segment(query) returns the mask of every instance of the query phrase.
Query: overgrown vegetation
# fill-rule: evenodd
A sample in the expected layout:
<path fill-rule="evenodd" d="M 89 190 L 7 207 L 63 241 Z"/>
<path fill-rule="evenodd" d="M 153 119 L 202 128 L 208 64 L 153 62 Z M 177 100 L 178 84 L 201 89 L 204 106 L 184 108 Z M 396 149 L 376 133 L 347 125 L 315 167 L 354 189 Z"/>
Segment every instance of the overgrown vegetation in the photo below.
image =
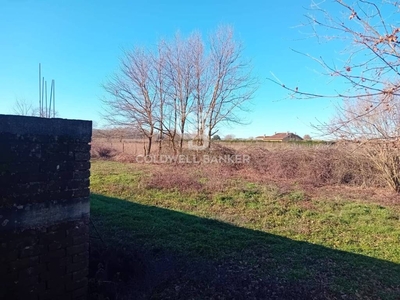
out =
<path fill-rule="evenodd" d="M 250 159 L 248 164 L 231 164 L 227 167 L 239 169 L 248 176 L 258 180 L 291 180 L 301 183 L 315 186 L 334 185 L 344 185 L 381 188 L 385 187 L 397 191 L 392 181 L 398 181 L 399 173 L 399 165 L 396 159 L 396 152 L 391 152 L 391 164 L 382 168 L 383 161 L 390 161 L 387 157 L 388 152 L 380 153 L 378 148 L 370 148 L 369 155 L 365 153 L 367 147 L 351 143 L 327 144 L 289 143 L 271 143 L 259 142 L 255 144 L 251 143 L 236 143 L 218 142 L 213 145 L 209 152 L 198 152 L 186 150 L 182 153 L 188 157 L 207 155 L 212 157 L 225 156 L 231 157 L 247 155 Z M 139 151 L 135 151 L 128 147 L 128 142 L 125 146 L 125 152 L 118 151 L 115 148 L 122 149 L 121 144 L 113 144 L 115 149 L 105 144 L 93 142 L 92 157 L 111 159 L 116 161 L 133 163 L 143 161 L 142 156 Z M 174 157 L 172 149 L 168 152 L 168 146 L 164 146 L 165 152 L 160 153 Z M 370 159 L 372 155 L 383 157 L 378 164 L 376 159 Z M 157 157 L 158 153 L 154 152 L 153 157 Z M 212 169 L 214 166 L 206 166 Z M 137 147 L 142 146 L 139 142 Z"/>
<path fill-rule="evenodd" d="M 400 234 L 400 211 L 396 194 L 378 195 L 379 190 L 366 187 L 361 189 L 355 187 L 343 193 L 343 188 L 316 188 L 297 180 L 302 168 L 295 168 L 294 173 L 281 173 L 279 183 L 271 179 L 272 170 L 260 162 L 259 171 L 255 166 L 187 164 L 168 165 L 130 164 L 108 161 L 94 161 L 92 165 L 92 217 L 107 246 L 136 262 L 132 267 L 135 271 L 125 285 L 135 287 L 139 297 L 159 299 L 222 298 L 255 299 L 259 298 L 284 299 L 292 298 L 323 299 L 353 298 L 366 299 L 396 299 L 400 292 L 400 252 L 398 246 Z M 138 284 L 140 277 L 155 284 Z M 261 157 L 268 156 L 269 151 L 263 150 Z M 126 291 L 119 290 L 121 299 Z M 327 152 L 324 159 L 330 160 Z M 327 185 L 326 179 L 320 179 Z"/>

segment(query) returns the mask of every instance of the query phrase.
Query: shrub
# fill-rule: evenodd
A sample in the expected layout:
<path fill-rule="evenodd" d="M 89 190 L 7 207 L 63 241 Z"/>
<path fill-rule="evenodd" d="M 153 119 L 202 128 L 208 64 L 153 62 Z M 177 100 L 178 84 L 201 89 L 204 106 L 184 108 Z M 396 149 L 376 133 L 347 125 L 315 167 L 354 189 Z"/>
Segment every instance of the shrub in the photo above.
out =
<path fill-rule="evenodd" d="M 372 161 L 360 153 L 347 150 L 344 148 L 332 146 L 309 147 L 294 147 L 283 149 L 278 149 L 271 151 L 264 149 L 251 148 L 247 149 L 247 153 L 251 158 L 250 167 L 259 173 L 270 178 L 277 179 L 293 180 L 297 182 L 308 183 L 318 186 L 330 184 L 339 184 L 362 185 L 381 187 L 385 185 L 381 174 Z"/>
<path fill-rule="evenodd" d="M 110 147 L 101 145 L 93 144 L 92 143 L 91 152 L 91 156 L 92 158 L 109 159 L 113 158 L 117 153 L 118 152 L 114 149 Z"/>

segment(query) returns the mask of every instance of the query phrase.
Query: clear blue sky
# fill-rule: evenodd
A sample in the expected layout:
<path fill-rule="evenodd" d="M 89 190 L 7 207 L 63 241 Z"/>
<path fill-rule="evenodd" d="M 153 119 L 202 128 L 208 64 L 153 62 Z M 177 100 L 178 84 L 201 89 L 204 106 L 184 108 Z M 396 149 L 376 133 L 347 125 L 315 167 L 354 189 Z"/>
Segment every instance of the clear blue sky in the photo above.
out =
<path fill-rule="evenodd" d="M 290 48 L 335 60 L 335 49 L 328 45 L 321 45 L 301 33 L 310 29 L 295 27 L 304 21 L 305 8 L 310 6 L 310 1 L 220 0 L 182 1 L 174 0 L 149 0 L 145 1 L 123 0 L 114 1 L 96 0 L 0 0 L 0 114 L 11 113 L 16 99 L 24 99 L 36 105 L 38 101 L 38 63 L 42 63 L 42 74 L 49 81 L 55 78 L 57 107 L 60 117 L 92 120 L 101 126 L 102 103 L 100 99 L 104 93 L 101 84 L 118 69 L 122 49 L 128 49 L 136 45 L 150 47 L 163 37 L 171 37 L 179 29 L 184 35 L 199 29 L 205 36 L 219 25 L 228 24 L 233 26 L 237 36 L 245 45 L 245 56 L 252 59 L 255 67 L 254 74 L 260 78 L 261 85 L 253 101 L 252 111 L 245 116 L 251 125 L 221 128 L 221 135 L 232 134 L 238 137 L 248 137 L 285 131 L 295 132 L 301 135 L 313 133 L 310 123 L 328 119 L 333 107 L 330 100 L 284 100 L 288 92 L 266 80 L 273 73 L 287 85 L 298 86 L 302 89 L 317 92 L 325 92 L 330 80 L 314 71 L 320 68 L 311 60 L 293 52 Z M 328 3 L 328 7 L 339 8 Z"/>

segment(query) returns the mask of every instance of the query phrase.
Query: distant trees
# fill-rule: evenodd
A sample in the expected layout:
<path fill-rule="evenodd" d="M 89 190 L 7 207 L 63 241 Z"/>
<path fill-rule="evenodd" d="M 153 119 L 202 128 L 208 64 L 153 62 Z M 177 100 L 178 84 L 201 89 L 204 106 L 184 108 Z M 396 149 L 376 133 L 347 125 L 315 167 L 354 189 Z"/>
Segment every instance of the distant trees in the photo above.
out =
<path fill-rule="evenodd" d="M 39 111 L 32 105 L 33 104 L 28 102 L 24 99 L 17 99 L 14 104 L 13 109 L 13 111 L 15 115 L 28 116 L 37 116 L 39 115 Z"/>
<path fill-rule="evenodd" d="M 143 137 L 141 131 L 136 131 L 131 128 L 127 127 L 123 127 L 109 128 L 98 129 L 94 126 L 93 130 L 92 137 L 96 139 L 105 139 L 110 140 L 115 139 L 119 139 L 120 141 L 124 139 L 142 139 Z"/>
<path fill-rule="evenodd" d="M 42 110 L 38 107 L 35 106 L 30 102 L 24 99 L 16 99 L 13 108 L 13 112 L 15 115 L 28 116 L 32 116 L 44 118 L 50 118 L 58 116 L 58 112 L 50 108 L 42 108 Z"/>
<path fill-rule="evenodd" d="M 226 136 L 225 134 L 224 140 L 229 140 L 227 141 L 234 140 L 235 139 L 235 135 L 233 134 L 227 134 Z"/>
<path fill-rule="evenodd" d="M 306 134 L 305 136 L 304 134 L 303 140 L 307 141 L 311 141 L 312 139 L 310 135 Z"/>
<path fill-rule="evenodd" d="M 220 141 L 221 139 L 221 137 L 219 135 L 215 134 L 214 136 L 213 134 L 212 140 L 215 141 Z"/>
<path fill-rule="evenodd" d="M 203 145 L 205 139 L 209 142 L 220 124 L 226 122 L 240 123 L 241 119 L 237 114 L 238 110 L 245 109 L 245 105 L 252 97 L 257 87 L 257 82 L 251 74 L 251 63 L 243 58 L 243 50 L 241 44 L 234 39 L 232 27 L 225 26 L 217 29 L 210 37 L 207 43 L 203 41 L 199 33 L 193 33 L 187 38 L 183 38 L 177 33 L 172 41 L 160 40 L 156 50 L 150 50 L 138 48 L 125 52 L 121 62 L 120 70 L 103 86 L 109 95 L 103 100 L 106 105 L 106 118 L 112 125 L 130 126 L 141 131 L 147 139 L 146 155 L 150 153 L 154 139 L 158 138 L 160 151 L 164 136 L 169 139 L 175 152 L 182 152 L 184 137 L 191 132 L 196 134 L 196 143 Z"/>

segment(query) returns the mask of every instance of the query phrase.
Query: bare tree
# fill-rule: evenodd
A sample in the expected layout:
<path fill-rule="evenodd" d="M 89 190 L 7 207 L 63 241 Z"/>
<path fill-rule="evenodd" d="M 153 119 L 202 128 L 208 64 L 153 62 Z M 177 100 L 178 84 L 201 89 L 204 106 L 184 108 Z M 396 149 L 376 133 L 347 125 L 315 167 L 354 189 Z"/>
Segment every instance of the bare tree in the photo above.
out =
<path fill-rule="evenodd" d="M 235 113 L 238 111 L 246 109 L 245 105 L 253 96 L 258 86 L 257 80 L 251 75 L 252 67 L 250 61 L 246 61 L 243 57 L 243 49 L 241 44 L 234 39 L 234 35 L 233 28 L 226 26 L 221 26 L 210 36 L 210 56 L 209 61 L 211 73 L 211 79 L 206 81 L 211 85 L 210 91 L 211 93 L 205 109 L 206 113 L 204 120 L 207 125 L 209 143 L 212 136 L 216 133 L 217 126 L 221 123 L 243 123 L 243 119 Z"/>
<path fill-rule="evenodd" d="M 211 87 L 210 64 L 209 58 L 206 54 L 205 50 L 205 46 L 200 34 L 194 34 L 189 40 L 189 45 L 193 52 L 191 56 L 191 63 L 194 69 L 192 81 L 193 85 L 195 116 L 196 135 L 195 139 L 197 142 L 198 146 L 202 146 L 204 142 L 203 139 L 205 133 L 208 104 Z"/>
<path fill-rule="evenodd" d="M 156 83 L 160 100 L 158 112 L 158 120 L 160 136 L 159 145 L 160 152 L 162 145 L 162 137 L 164 133 L 167 137 L 168 136 L 170 144 L 175 154 L 177 153 L 178 149 L 176 142 L 177 142 L 178 134 L 179 104 L 174 88 L 173 88 L 176 83 L 176 79 L 174 76 L 174 67 L 171 66 L 171 47 L 174 47 L 165 40 L 160 40 L 158 44 L 158 57 L 155 58 L 157 69 L 156 73 L 157 75 Z"/>
<path fill-rule="evenodd" d="M 311 26 L 312 30 L 311 36 L 323 41 L 339 40 L 349 45 L 341 54 L 339 59 L 333 64 L 328 64 L 324 57 L 316 57 L 302 53 L 308 56 L 322 66 L 327 76 L 341 79 L 341 81 L 349 84 L 349 89 L 331 94 L 321 94 L 305 91 L 298 87 L 287 86 L 279 80 L 270 79 L 291 92 L 296 98 L 319 98 L 324 97 L 354 99 L 366 98 L 371 101 L 371 96 L 375 96 L 377 100 L 374 105 L 379 105 L 388 95 L 399 96 L 400 92 L 399 78 L 400 74 L 398 70 L 400 64 L 398 35 L 400 31 L 396 17 L 399 11 L 399 3 L 394 1 L 381 1 L 380 5 L 370 1 L 358 0 L 350 4 L 342 0 L 334 0 L 338 8 L 343 8 L 339 17 L 324 8 L 325 0 L 321 4 L 313 3 L 307 17 L 308 21 L 305 25 Z"/>
<path fill-rule="evenodd" d="M 337 40 L 348 45 L 333 64 L 329 64 L 325 57 L 317 57 L 302 53 L 320 65 L 326 76 L 332 79 L 337 79 L 349 87 L 345 90 L 336 91 L 330 94 L 315 93 L 304 90 L 299 86 L 287 86 L 277 78 L 269 79 L 289 91 L 291 96 L 299 99 L 320 98 L 336 98 L 345 99 L 348 103 L 352 101 L 365 103 L 369 108 L 357 115 L 352 115 L 351 118 L 361 118 L 370 114 L 378 107 L 384 105 L 389 107 L 396 104 L 395 100 L 400 94 L 400 76 L 399 69 L 400 63 L 398 35 L 400 31 L 397 18 L 400 8 L 398 2 L 384 0 L 378 4 L 372 1 L 360 0 L 351 3 L 341 0 L 333 0 L 341 11 L 339 17 L 324 8 L 325 1 L 318 3 L 313 2 L 307 17 L 308 22 L 304 25 L 312 29 L 311 37 L 316 38 L 320 41 L 330 41 Z M 342 124 L 338 123 L 335 129 L 330 122 L 329 128 L 340 130 Z M 320 129 L 324 129 L 325 124 L 321 124 Z"/>
<path fill-rule="evenodd" d="M 391 141 L 399 139 L 400 135 L 400 101 L 395 99 L 388 99 L 381 101 L 382 105 L 375 107 L 372 103 L 376 103 L 375 97 L 371 97 L 369 102 L 367 98 L 348 101 L 350 100 L 345 99 L 343 105 L 337 107 L 336 112 L 330 123 L 327 123 L 325 127 L 328 131 L 334 133 L 336 137 L 349 140 L 366 142 L 370 141 L 391 140 Z"/>
<path fill-rule="evenodd" d="M 343 100 L 343 104 L 338 106 L 336 113 L 331 121 L 318 124 L 316 127 L 326 134 L 341 139 L 358 142 L 357 150 L 361 147 L 363 151 L 375 164 L 382 173 L 385 180 L 395 191 L 400 191 L 400 163 L 397 142 L 400 138 L 399 123 L 400 75 L 399 71 L 400 63 L 399 42 L 398 37 L 400 30 L 398 22 L 399 3 L 391 0 L 378 1 L 358 0 L 350 2 L 343 0 L 333 0 L 339 10 L 335 11 L 325 9 L 326 2 L 312 3 L 307 19 L 306 25 L 312 28 L 311 36 L 321 41 L 338 41 L 347 45 L 341 54 L 333 63 L 329 63 L 326 57 L 317 57 L 302 53 L 320 65 L 325 75 L 347 87 L 329 94 L 317 93 L 304 90 L 301 86 L 287 86 L 275 77 L 272 81 L 289 91 L 290 96 L 301 99 L 318 98 L 338 98 Z"/>
<path fill-rule="evenodd" d="M 151 80 L 154 69 L 152 64 L 153 60 L 149 52 L 136 47 L 133 51 L 127 52 L 121 62 L 120 72 L 105 84 L 104 87 L 111 97 L 103 99 L 107 107 L 105 117 L 111 124 L 121 126 L 130 126 L 140 130 L 147 139 L 147 146 L 144 146 L 145 155 L 149 155 L 151 151 L 154 131 L 155 131 L 156 121 L 154 114 L 158 102 L 157 92 L 154 86 L 154 81 Z"/>
<path fill-rule="evenodd" d="M 24 116 L 34 116 L 38 115 L 38 110 L 32 105 L 33 104 L 28 102 L 24 99 L 17 99 L 15 102 L 13 109 L 14 114 Z"/>
<path fill-rule="evenodd" d="M 152 78 L 155 88 L 158 99 L 158 106 L 156 110 L 156 115 L 158 135 L 158 146 L 159 153 L 161 153 L 164 136 L 165 115 L 166 111 L 165 110 L 167 103 L 168 85 L 167 87 L 168 81 L 165 77 L 165 70 L 167 61 L 166 58 L 165 51 L 161 45 L 164 43 L 159 43 L 158 48 L 158 55 L 153 55 L 153 64 L 156 72 L 153 72 L 154 78 Z"/>
<path fill-rule="evenodd" d="M 40 108 L 35 106 L 31 103 L 24 99 L 17 99 L 13 107 L 13 111 L 15 115 L 28 116 L 32 116 L 44 118 L 54 118 L 59 116 L 59 113 L 51 108 L 48 108 L 46 112 L 43 108 L 42 112 Z"/>
<path fill-rule="evenodd" d="M 256 81 L 251 75 L 251 64 L 242 58 L 242 46 L 234 39 L 232 27 L 220 27 L 211 37 L 207 48 L 199 33 L 192 33 L 188 38 L 184 38 L 178 33 L 172 41 L 161 40 L 155 53 L 151 51 L 137 48 L 130 52 L 126 52 L 119 71 L 104 87 L 111 97 L 106 98 L 107 112 L 106 117 L 113 125 L 124 126 L 134 126 L 140 129 L 148 139 L 146 154 L 150 154 L 153 138 L 158 135 L 159 151 L 161 151 L 163 135 L 168 136 L 175 152 L 182 151 L 185 138 L 192 129 L 197 133 L 196 141 L 202 143 L 201 139 L 206 133 L 209 142 L 220 124 L 226 122 L 242 123 L 242 118 L 235 114 L 239 110 L 245 108 L 245 104 L 253 95 L 256 89 Z"/>
<path fill-rule="evenodd" d="M 368 158 L 376 167 L 380 172 L 381 177 L 395 192 L 400 192 L 400 174 L 399 170 L 400 166 L 400 101 L 394 99 L 388 100 L 386 104 L 379 106 L 369 113 L 370 105 L 366 103 L 366 99 L 359 99 L 356 101 L 346 101 L 342 107 L 339 107 L 335 116 L 331 123 L 332 128 L 329 130 L 343 139 L 353 143 L 347 143 L 348 150 L 354 151 Z"/>

